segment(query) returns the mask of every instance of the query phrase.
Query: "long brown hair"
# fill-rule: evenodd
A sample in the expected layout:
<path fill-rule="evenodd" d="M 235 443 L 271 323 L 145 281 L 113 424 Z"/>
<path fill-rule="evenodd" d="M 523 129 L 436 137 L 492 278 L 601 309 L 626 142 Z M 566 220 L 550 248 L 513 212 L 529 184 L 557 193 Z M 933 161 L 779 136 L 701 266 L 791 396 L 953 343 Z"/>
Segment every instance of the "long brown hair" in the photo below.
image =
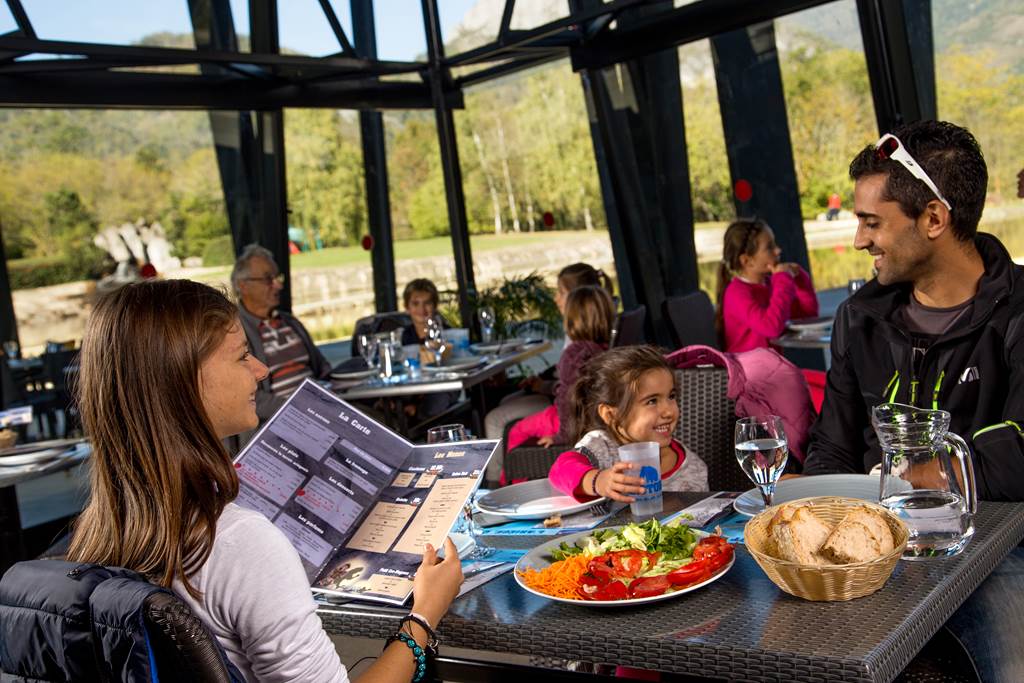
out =
<path fill-rule="evenodd" d="M 567 297 L 565 305 L 565 326 L 567 336 L 574 341 L 589 341 L 607 346 L 610 342 L 612 329 L 614 324 L 614 305 L 610 296 L 603 288 L 595 286 L 582 286 L 571 290 Z"/>
<path fill-rule="evenodd" d="M 125 286 L 101 299 L 90 317 L 82 344 L 77 392 L 82 421 L 92 444 L 90 501 L 76 523 L 68 554 L 69 560 L 121 566 L 140 572 L 155 583 L 169 588 L 177 577 L 193 597 L 201 596 L 188 579 L 203 565 L 212 550 L 217 520 L 225 506 L 238 495 L 238 480 L 231 461 L 205 411 L 199 387 L 199 369 L 238 319 L 237 308 L 220 292 L 204 284 L 183 280 L 151 281 Z"/>
<path fill-rule="evenodd" d="M 584 366 L 571 392 L 572 411 L 570 415 L 569 433 L 573 436 L 573 443 L 578 442 L 588 431 L 605 428 L 621 442 L 624 434 L 622 427 L 627 422 L 637 397 L 641 377 L 651 370 L 665 370 L 672 374 L 672 370 L 659 350 L 652 346 L 637 345 L 611 349 L 589 360 Z M 606 404 L 615 408 L 616 419 L 608 425 L 601 419 L 598 409 L 601 404 Z"/>
<path fill-rule="evenodd" d="M 761 233 L 770 228 L 764 220 L 757 218 L 742 218 L 734 221 L 728 226 L 723 238 L 723 256 L 718 269 L 718 279 L 717 302 L 715 320 L 715 327 L 720 344 L 724 349 L 724 320 L 723 303 L 725 290 L 734 275 L 743 269 L 739 258 L 743 255 L 752 256 L 756 253 L 758 239 Z"/>
<path fill-rule="evenodd" d="M 578 262 L 565 267 L 558 273 L 557 280 L 568 293 L 580 286 L 597 286 L 603 288 L 610 296 L 614 298 L 614 286 L 612 280 L 603 270 L 597 269 L 586 263 Z"/>

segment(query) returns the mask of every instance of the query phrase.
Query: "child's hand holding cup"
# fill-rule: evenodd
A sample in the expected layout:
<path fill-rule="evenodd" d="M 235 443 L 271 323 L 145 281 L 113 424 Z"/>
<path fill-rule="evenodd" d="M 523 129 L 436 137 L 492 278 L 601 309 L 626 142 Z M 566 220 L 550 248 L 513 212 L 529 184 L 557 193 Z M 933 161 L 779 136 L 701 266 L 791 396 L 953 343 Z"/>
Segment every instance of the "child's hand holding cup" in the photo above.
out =
<path fill-rule="evenodd" d="M 638 442 L 619 446 L 618 453 L 620 462 L 616 463 L 613 470 L 622 466 L 630 467 L 631 490 L 636 492 L 631 501 L 631 513 L 635 518 L 650 517 L 662 511 L 663 507 L 660 461 L 660 445 L 655 442 Z"/>

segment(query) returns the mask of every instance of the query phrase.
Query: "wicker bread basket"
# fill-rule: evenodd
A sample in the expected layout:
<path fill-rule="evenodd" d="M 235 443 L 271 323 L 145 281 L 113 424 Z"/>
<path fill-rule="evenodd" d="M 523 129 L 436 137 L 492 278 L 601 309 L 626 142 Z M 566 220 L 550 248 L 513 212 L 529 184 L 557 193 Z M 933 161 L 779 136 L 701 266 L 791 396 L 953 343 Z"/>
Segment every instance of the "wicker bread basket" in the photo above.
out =
<path fill-rule="evenodd" d="M 17 439 L 17 432 L 12 429 L 0 429 L 0 449 L 10 448 L 14 446 Z"/>
<path fill-rule="evenodd" d="M 779 506 L 768 508 L 754 517 L 746 524 L 744 532 L 746 547 L 771 580 L 785 592 L 805 599 L 817 601 L 844 601 L 868 595 L 882 587 L 893 571 L 907 544 L 909 533 L 905 524 L 883 506 L 861 500 L 837 497 L 811 497 L 790 502 L 786 505 L 811 504 L 815 515 L 832 526 L 840 522 L 851 507 L 866 506 L 881 513 L 888 523 L 895 542 L 895 550 L 876 559 L 861 563 L 841 565 L 805 565 L 779 559 L 768 554 L 769 542 L 767 527 Z"/>

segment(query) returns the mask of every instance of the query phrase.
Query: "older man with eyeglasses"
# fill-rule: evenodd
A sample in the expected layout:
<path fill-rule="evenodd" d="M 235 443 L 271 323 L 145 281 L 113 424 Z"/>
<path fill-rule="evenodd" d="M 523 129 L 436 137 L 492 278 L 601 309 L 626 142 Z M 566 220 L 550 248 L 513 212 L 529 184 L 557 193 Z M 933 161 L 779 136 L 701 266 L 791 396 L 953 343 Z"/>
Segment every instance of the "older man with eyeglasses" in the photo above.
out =
<path fill-rule="evenodd" d="M 332 371 L 329 363 L 318 349 L 304 326 L 293 316 L 286 312 L 277 310 L 283 285 L 283 279 L 270 251 L 254 244 L 245 247 L 236 261 L 231 274 L 231 283 L 237 298 L 241 322 L 248 341 L 250 352 L 269 368 L 268 377 L 260 383 L 256 395 L 257 413 L 261 423 L 270 417 L 308 376 L 322 380 Z"/>

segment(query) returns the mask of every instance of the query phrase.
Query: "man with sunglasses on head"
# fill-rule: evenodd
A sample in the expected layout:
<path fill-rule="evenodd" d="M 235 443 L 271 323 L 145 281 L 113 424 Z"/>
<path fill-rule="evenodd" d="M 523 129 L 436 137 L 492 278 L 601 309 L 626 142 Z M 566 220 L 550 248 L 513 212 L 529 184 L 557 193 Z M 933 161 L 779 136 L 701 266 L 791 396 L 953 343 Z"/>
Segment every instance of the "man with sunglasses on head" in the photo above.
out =
<path fill-rule="evenodd" d="M 329 375 L 332 367 L 316 346 L 306 329 L 295 317 L 286 312 L 277 310 L 283 285 L 283 279 L 270 251 L 254 243 L 245 247 L 236 261 L 231 274 L 231 283 L 237 298 L 241 323 L 247 338 L 250 352 L 269 368 L 268 376 L 259 383 L 256 395 L 256 410 L 261 423 L 273 415 L 306 377 L 322 379 Z"/>
<path fill-rule="evenodd" d="M 854 294 L 838 309 L 832 335 L 832 363 L 821 413 L 813 428 L 803 473 L 866 473 L 881 462 L 881 451 L 871 423 L 871 410 L 880 403 L 895 402 L 951 412 L 951 428 L 971 445 L 980 499 L 1024 501 L 1024 268 L 1015 265 L 997 238 L 977 231 L 986 196 L 987 170 L 979 145 L 968 130 L 946 122 L 926 121 L 903 126 L 860 152 L 851 163 L 850 174 L 855 182 L 854 209 L 859 221 L 854 246 L 873 255 L 876 277 Z"/>

